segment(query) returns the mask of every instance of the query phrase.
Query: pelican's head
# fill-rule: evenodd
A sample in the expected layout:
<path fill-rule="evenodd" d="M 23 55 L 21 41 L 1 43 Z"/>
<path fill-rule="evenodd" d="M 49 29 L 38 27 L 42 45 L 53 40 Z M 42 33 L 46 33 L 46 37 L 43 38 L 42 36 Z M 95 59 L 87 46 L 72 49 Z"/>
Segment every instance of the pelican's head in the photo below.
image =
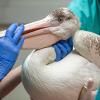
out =
<path fill-rule="evenodd" d="M 39 21 L 34 22 L 26 25 L 25 30 L 26 33 L 28 32 L 32 32 L 30 35 L 28 34 L 24 34 L 29 37 L 30 36 L 34 36 L 47 34 L 51 35 L 51 34 L 56 37 L 58 37 L 58 40 L 62 40 L 60 39 L 64 40 L 67 39 L 71 36 L 79 29 L 80 25 L 79 21 L 75 15 L 74 15 L 72 11 L 67 8 L 61 8 L 57 9 L 51 12 L 48 16 L 43 19 Z M 46 38 L 48 38 L 47 36 Z"/>
<path fill-rule="evenodd" d="M 79 21 L 75 15 L 74 15 L 72 11 L 67 8 L 60 8 L 53 11 L 53 12 L 46 17 L 46 19 L 49 19 L 49 22 L 48 22 L 50 26 L 51 27 L 48 27 L 51 33 L 61 37 L 63 39 L 67 39 L 68 38 L 78 30 L 80 26 Z"/>

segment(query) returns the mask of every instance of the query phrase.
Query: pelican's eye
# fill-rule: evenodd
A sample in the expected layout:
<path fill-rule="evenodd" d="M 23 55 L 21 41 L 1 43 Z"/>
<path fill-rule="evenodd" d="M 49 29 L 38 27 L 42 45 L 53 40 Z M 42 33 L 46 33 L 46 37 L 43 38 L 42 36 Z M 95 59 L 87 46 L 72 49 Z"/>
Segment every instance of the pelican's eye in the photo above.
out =
<path fill-rule="evenodd" d="M 71 18 L 72 17 L 68 17 L 67 20 L 70 20 Z"/>
<path fill-rule="evenodd" d="M 65 19 L 68 20 L 72 19 L 71 16 L 69 16 Z"/>
<path fill-rule="evenodd" d="M 59 23 L 63 22 L 64 18 L 64 16 L 59 16 L 58 18 L 58 22 L 61 22 Z"/>

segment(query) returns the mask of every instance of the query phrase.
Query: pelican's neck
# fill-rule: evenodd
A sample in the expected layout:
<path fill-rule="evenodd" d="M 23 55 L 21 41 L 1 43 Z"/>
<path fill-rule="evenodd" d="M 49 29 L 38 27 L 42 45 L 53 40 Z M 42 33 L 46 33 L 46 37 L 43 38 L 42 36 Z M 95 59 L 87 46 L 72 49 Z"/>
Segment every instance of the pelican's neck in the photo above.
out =
<path fill-rule="evenodd" d="M 53 47 L 48 47 L 50 48 L 45 48 L 37 51 L 33 51 L 27 58 L 25 62 L 26 65 L 27 63 L 29 68 L 30 67 L 34 67 L 34 72 L 35 70 L 36 69 L 43 68 L 44 66 L 45 65 L 46 65 L 55 61 L 56 57 L 56 55 L 55 51 Z M 31 66 L 31 64 L 32 64 L 32 65 Z M 25 66 L 25 65 L 24 64 L 24 66 Z M 31 69 L 32 68 L 30 68 L 30 69 Z"/>
<path fill-rule="evenodd" d="M 100 60 L 99 62 L 100 56 L 100 36 L 96 34 L 91 32 L 84 31 L 80 30 L 82 31 L 77 31 L 73 36 L 73 41 L 75 49 L 84 57 L 90 61 L 94 63 L 98 66 L 100 67 Z"/>

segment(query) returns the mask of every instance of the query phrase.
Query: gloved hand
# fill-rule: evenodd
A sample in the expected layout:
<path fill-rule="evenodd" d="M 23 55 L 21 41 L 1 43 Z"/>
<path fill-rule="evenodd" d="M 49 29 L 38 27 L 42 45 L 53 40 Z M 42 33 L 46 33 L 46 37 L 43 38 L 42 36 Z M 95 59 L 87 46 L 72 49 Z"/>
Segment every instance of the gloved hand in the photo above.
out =
<path fill-rule="evenodd" d="M 68 54 L 72 51 L 73 47 L 73 43 L 72 38 L 71 36 L 70 38 L 66 40 L 62 40 L 57 43 L 54 45 L 53 46 L 55 50 L 56 54 L 56 61 L 58 61 L 62 59 Z"/>
<path fill-rule="evenodd" d="M 0 80 L 2 80 L 7 74 L 11 69 L 15 63 L 20 50 L 24 41 L 24 38 L 20 36 L 22 36 L 22 34 L 23 30 L 24 32 L 24 25 L 17 26 L 19 25 L 15 24 L 12 24 L 6 31 L 6 33 L 4 37 L 0 37 Z"/>

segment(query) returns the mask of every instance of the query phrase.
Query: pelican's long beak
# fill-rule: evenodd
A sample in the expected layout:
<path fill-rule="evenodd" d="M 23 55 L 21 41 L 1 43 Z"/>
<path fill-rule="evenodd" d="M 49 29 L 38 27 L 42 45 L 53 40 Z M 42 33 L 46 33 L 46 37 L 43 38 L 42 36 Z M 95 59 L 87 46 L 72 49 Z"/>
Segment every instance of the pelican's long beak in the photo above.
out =
<path fill-rule="evenodd" d="M 49 29 L 49 27 L 52 27 L 50 21 L 51 20 L 47 17 L 42 20 L 31 23 L 25 25 L 25 30 L 23 34 L 24 38 L 25 36 L 25 41 L 23 47 L 25 49 L 34 49 L 32 48 L 36 49 L 39 49 L 50 46 L 60 40 L 60 37 L 57 36 L 52 33 Z"/>
<path fill-rule="evenodd" d="M 25 41 L 22 48 L 25 49 L 39 49 L 50 46 L 60 40 L 60 37 L 57 36 L 52 33 L 49 29 L 49 27 L 52 27 L 50 23 L 50 17 L 47 17 L 43 19 L 42 20 L 30 23 L 25 25 L 25 30 L 23 34 L 24 38 L 25 36 Z M 6 30 L 0 32 L 0 37 L 5 36 L 5 31 Z"/>

